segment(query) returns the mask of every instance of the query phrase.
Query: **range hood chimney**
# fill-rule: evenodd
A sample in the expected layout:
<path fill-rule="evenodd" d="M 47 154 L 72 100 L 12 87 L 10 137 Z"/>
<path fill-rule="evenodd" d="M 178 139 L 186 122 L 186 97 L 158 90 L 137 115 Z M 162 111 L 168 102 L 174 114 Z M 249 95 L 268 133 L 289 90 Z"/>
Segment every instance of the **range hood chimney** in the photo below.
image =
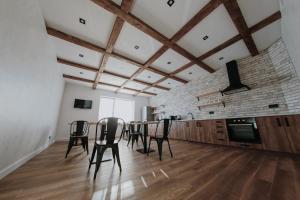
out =
<path fill-rule="evenodd" d="M 246 91 L 251 89 L 248 86 L 241 83 L 239 74 L 237 62 L 234 60 L 227 63 L 226 64 L 228 76 L 229 82 L 230 85 L 225 89 L 221 93 L 227 95 L 236 93 Z"/>

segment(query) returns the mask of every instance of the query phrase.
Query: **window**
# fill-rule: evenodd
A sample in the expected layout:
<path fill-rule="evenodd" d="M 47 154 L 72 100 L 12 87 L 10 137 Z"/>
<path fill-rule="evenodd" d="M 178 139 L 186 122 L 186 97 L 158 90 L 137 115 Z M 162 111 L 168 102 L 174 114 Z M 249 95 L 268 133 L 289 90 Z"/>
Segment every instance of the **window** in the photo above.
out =
<path fill-rule="evenodd" d="M 108 97 L 100 97 L 100 103 L 98 119 L 101 119 L 107 117 L 117 117 L 121 118 L 127 122 L 135 120 L 134 119 L 134 106 L 135 102 L 133 100 L 123 99 Z"/>

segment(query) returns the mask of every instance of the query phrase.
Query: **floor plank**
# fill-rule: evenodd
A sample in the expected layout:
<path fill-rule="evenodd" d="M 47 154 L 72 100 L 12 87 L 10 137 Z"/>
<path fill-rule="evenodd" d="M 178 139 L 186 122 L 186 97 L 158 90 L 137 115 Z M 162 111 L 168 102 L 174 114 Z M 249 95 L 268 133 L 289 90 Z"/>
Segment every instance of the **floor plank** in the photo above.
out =
<path fill-rule="evenodd" d="M 300 199 L 300 160 L 298 156 L 293 155 L 242 149 L 172 140 L 171 142 L 174 158 L 170 157 L 167 146 L 164 146 L 163 161 L 159 161 L 157 151 L 148 156 L 141 154 L 126 146 L 126 141 L 120 143 L 120 152 L 123 171 L 119 172 L 118 166 L 110 162 L 102 163 L 95 182 L 93 180 L 94 166 L 93 166 L 88 174 L 88 155 L 80 148 L 72 149 L 68 159 L 64 159 L 67 144 L 60 142 L 54 144 L 11 174 L 0 181 L 0 199 L 17 199 L 68 199 L 72 200 L 91 199 L 168 199 L 238 200 L 271 200 Z M 111 151 L 106 151 L 104 159 L 111 158 Z M 154 143 L 152 148 L 157 149 Z M 91 150 L 93 142 L 89 145 Z"/>

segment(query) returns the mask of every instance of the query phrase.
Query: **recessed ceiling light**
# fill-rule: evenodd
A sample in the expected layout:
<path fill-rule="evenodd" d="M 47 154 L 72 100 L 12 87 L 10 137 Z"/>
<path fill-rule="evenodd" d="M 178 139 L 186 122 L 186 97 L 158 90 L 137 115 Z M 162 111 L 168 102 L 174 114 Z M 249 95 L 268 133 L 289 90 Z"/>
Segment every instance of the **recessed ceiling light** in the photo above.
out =
<path fill-rule="evenodd" d="M 175 0 L 168 0 L 167 4 L 171 7 L 175 2 Z"/>
<path fill-rule="evenodd" d="M 224 57 L 220 57 L 219 59 L 220 61 L 224 59 Z"/>
<path fill-rule="evenodd" d="M 140 47 L 138 45 L 135 45 L 134 47 L 137 51 Z"/>
<path fill-rule="evenodd" d="M 83 58 L 85 56 L 83 54 L 79 53 L 79 57 Z"/>
<path fill-rule="evenodd" d="M 170 61 L 168 61 L 167 64 L 169 65 L 173 62 Z"/>
<path fill-rule="evenodd" d="M 85 73 L 81 72 L 79 73 L 82 75 Z"/>
<path fill-rule="evenodd" d="M 207 40 L 209 37 L 207 35 L 202 38 L 203 40 Z"/>
<path fill-rule="evenodd" d="M 169 85 L 172 83 L 168 82 L 168 86 Z"/>
<path fill-rule="evenodd" d="M 147 78 L 151 78 L 151 76 L 147 76 Z"/>
<path fill-rule="evenodd" d="M 79 21 L 80 23 L 85 25 L 86 24 L 86 20 L 82 18 L 79 18 Z"/>
<path fill-rule="evenodd" d="M 191 72 L 187 73 L 191 75 L 193 73 Z"/>

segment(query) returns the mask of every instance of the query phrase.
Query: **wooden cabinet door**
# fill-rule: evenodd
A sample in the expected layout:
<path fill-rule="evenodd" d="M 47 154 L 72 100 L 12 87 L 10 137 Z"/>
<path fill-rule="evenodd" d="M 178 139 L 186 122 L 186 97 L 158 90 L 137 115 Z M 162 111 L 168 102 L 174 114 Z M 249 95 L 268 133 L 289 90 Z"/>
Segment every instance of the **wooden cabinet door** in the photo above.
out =
<path fill-rule="evenodd" d="M 189 128 L 189 141 L 197 142 L 201 142 L 200 138 L 201 126 L 201 121 L 197 120 L 194 120 L 189 122 L 190 127 Z"/>
<path fill-rule="evenodd" d="M 201 122 L 201 126 L 203 127 L 201 131 L 201 141 L 205 143 L 213 143 L 212 136 L 212 132 L 213 132 L 215 128 L 214 124 L 214 120 L 202 120 Z"/>
<path fill-rule="evenodd" d="M 152 124 L 148 124 L 148 135 L 151 136 L 155 136 L 156 128 L 157 124 L 155 123 L 150 123 Z"/>
<path fill-rule="evenodd" d="M 185 123 L 187 122 L 177 122 L 176 125 L 176 134 L 175 139 L 184 140 L 186 140 L 186 126 L 189 126 Z"/>
<path fill-rule="evenodd" d="M 290 144 L 285 130 L 285 126 L 283 121 L 281 117 L 279 116 L 275 116 L 273 117 L 260 117 L 256 118 L 256 122 L 258 127 L 259 132 L 262 142 L 263 149 L 268 150 L 278 151 L 291 152 Z"/>
<path fill-rule="evenodd" d="M 293 153 L 300 153 L 300 115 L 292 115 L 290 116 L 283 116 L 281 117 L 283 122 L 285 126 L 286 133 L 290 143 L 291 148 Z"/>
<path fill-rule="evenodd" d="M 177 123 L 179 122 L 173 121 L 172 122 L 172 123 L 169 135 L 167 136 L 171 139 L 176 139 L 177 131 Z"/>

